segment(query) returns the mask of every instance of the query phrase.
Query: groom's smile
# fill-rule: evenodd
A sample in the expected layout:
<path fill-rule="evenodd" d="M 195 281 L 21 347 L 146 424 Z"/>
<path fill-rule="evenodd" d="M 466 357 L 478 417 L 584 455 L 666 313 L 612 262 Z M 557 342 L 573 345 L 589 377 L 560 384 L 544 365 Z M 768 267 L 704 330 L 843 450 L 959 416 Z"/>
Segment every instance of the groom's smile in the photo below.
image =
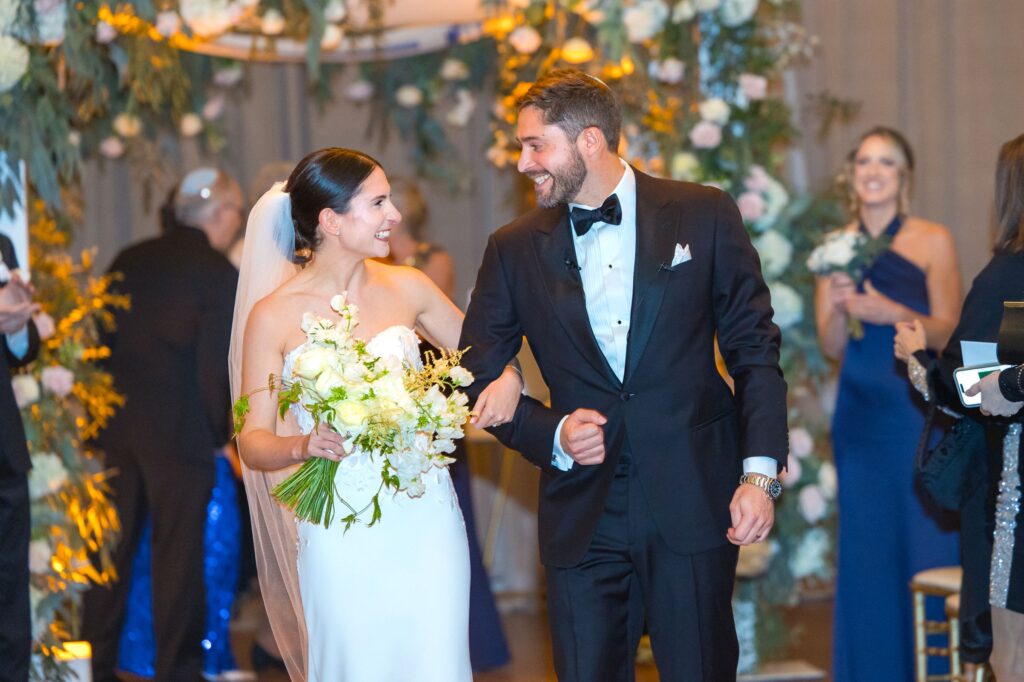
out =
<path fill-rule="evenodd" d="M 525 107 L 519 114 L 517 136 L 522 146 L 518 169 L 533 181 L 537 202 L 541 207 L 550 208 L 573 201 L 580 190 L 587 175 L 586 165 L 578 149 L 568 140 L 564 131 L 556 125 L 546 123 L 542 112 L 534 107 Z"/>

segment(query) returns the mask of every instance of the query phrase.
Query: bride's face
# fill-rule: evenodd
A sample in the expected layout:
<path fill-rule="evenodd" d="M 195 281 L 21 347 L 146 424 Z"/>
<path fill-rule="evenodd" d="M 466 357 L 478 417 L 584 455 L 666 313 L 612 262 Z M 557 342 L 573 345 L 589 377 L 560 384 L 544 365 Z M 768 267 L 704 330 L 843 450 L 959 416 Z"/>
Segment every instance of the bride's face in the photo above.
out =
<path fill-rule="evenodd" d="M 401 221 L 401 215 L 390 199 L 390 187 L 383 170 L 378 167 L 374 169 L 351 200 L 347 212 L 339 215 L 340 223 L 339 237 L 343 246 L 348 250 L 372 258 L 385 258 L 389 253 L 389 240 L 392 228 Z"/>

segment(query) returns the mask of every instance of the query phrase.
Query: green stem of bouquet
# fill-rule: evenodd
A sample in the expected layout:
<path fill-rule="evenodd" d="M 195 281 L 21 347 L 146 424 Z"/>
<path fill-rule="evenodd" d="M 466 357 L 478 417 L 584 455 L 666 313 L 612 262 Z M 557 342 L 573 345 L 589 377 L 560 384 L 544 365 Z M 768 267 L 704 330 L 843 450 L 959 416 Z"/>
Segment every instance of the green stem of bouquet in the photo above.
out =
<path fill-rule="evenodd" d="M 861 340 L 864 336 L 864 330 L 862 321 L 858 318 L 853 317 L 849 317 L 847 321 L 847 330 L 850 337 L 855 340 Z"/>
<path fill-rule="evenodd" d="M 347 530 L 361 515 L 372 507 L 375 511 L 371 525 L 379 519 L 379 495 L 384 486 L 383 481 L 372 499 L 365 507 L 358 511 L 337 494 L 334 481 L 339 462 L 319 457 L 313 457 L 306 461 L 299 469 L 273 488 L 272 496 L 293 512 L 298 519 L 329 528 L 334 518 L 335 496 L 351 513 L 344 518 Z"/>

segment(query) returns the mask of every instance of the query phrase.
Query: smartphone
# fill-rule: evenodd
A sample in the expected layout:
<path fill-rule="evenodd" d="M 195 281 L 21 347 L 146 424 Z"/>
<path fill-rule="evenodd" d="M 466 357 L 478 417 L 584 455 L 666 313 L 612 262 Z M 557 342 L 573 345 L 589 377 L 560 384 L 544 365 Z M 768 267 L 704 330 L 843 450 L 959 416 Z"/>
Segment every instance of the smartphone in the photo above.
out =
<path fill-rule="evenodd" d="M 961 402 L 966 407 L 979 407 L 981 403 L 981 395 L 967 396 L 965 391 L 979 382 L 984 377 L 1011 367 L 1007 364 L 994 364 L 959 368 L 954 370 L 953 374 Z"/>

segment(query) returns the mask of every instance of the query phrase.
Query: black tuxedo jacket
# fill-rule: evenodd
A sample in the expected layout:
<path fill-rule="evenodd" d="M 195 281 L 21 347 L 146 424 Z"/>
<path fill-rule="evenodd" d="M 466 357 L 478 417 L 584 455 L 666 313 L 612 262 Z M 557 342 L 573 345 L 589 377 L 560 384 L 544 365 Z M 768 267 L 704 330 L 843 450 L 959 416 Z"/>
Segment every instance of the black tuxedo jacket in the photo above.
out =
<path fill-rule="evenodd" d="M 156 462 L 166 458 L 213 465 L 213 452 L 230 438 L 230 400 L 227 365 L 237 273 L 225 256 L 211 247 L 204 233 L 192 227 L 177 227 L 157 238 L 131 246 L 119 254 L 108 270 L 121 273 L 124 279 L 114 283 L 113 290 L 131 296 L 131 309 L 115 313 L 116 329 L 104 338 L 112 352 L 107 364 L 117 389 L 127 397 L 125 407 L 117 412 L 100 438 L 104 447 L 141 453 Z"/>
<path fill-rule="evenodd" d="M 492 430 L 498 438 L 542 469 L 539 515 L 541 561 L 564 568 L 580 562 L 591 540 L 621 452 L 630 452 L 659 531 L 673 551 L 692 554 L 725 544 L 730 518 L 728 507 L 747 456 L 769 456 L 784 465 L 788 446 L 786 387 L 778 362 L 780 339 L 758 260 L 733 200 L 721 191 L 699 185 L 656 179 L 636 171 L 637 231 L 631 318 L 624 380 L 620 382 L 602 354 L 590 326 L 566 208 L 536 209 L 496 231 L 489 240 L 464 324 L 460 347 L 471 347 L 463 362 L 476 376 L 473 395 L 498 375 L 526 336 L 551 392 L 551 408 L 524 397 L 511 423 Z M 605 463 L 559 471 L 551 465 L 553 440 L 559 420 L 581 406 L 605 414 Z M 736 386 L 735 397 L 715 368 L 715 336 Z M 676 244 L 690 247 L 691 260 L 671 267 Z"/>
<path fill-rule="evenodd" d="M 23 474 L 31 468 L 25 433 L 19 410 L 16 403 L 10 381 L 10 368 L 25 365 L 35 359 L 39 348 L 39 338 L 34 324 L 30 320 L 28 324 L 29 334 L 29 349 L 23 358 L 16 358 L 8 348 L 6 335 L 0 334 L 0 345 L 3 349 L 0 353 L 0 476 L 10 476 Z M 4 235 L 0 234 L 0 254 L 4 263 L 11 269 L 19 267 L 11 241 Z"/>

